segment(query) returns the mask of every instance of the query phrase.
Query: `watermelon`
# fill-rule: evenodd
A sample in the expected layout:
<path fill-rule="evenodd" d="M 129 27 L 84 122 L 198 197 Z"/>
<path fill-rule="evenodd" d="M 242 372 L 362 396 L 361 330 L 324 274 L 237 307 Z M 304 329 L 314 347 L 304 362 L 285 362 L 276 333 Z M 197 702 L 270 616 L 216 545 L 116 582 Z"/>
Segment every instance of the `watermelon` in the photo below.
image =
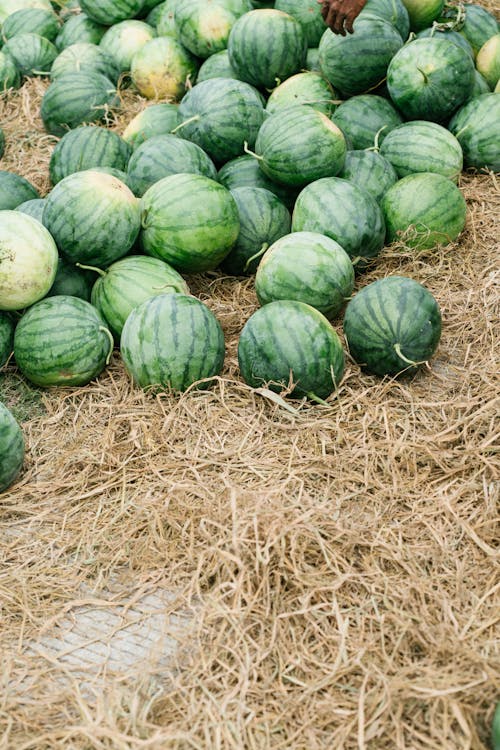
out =
<path fill-rule="evenodd" d="M 263 188 L 271 192 L 278 197 L 281 202 L 290 210 L 293 208 L 297 194 L 297 190 L 287 186 L 281 185 L 268 178 L 260 168 L 257 160 L 251 155 L 242 155 L 225 163 L 218 172 L 218 181 L 230 190 L 236 188 L 245 186 Z"/>
<path fill-rule="evenodd" d="M 389 64 L 396 52 L 402 48 L 403 41 L 399 33 L 392 24 L 378 17 L 360 17 L 354 21 L 354 33 L 345 35 L 335 34 L 328 28 L 321 39 L 319 46 L 319 60 L 322 73 L 331 83 L 335 89 L 340 91 L 346 97 L 364 93 L 379 85 L 385 78 Z M 363 64 L 359 64 L 362 58 Z"/>
<path fill-rule="evenodd" d="M 470 93 L 469 97 L 465 103 L 471 100 L 480 96 L 485 93 L 491 93 L 491 90 L 487 82 L 481 74 L 475 69 L 474 79 L 474 83 Z"/>
<path fill-rule="evenodd" d="M 408 39 L 410 28 L 410 21 L 408 11 L 402 0 L 367 0 L 360 14 L 361 19 L 370 16 L 375 16 L 383 19 L 392 24 L 398 31 L 403 41 Z"/>
<path fill-rule="evenodd" d="M 385 226 L 381 209 L 370 193 L 345 179 L 335 177 L 319 179 L 305 187 L 298 196 L 292 216 L 292 232 L 302 231 L 319 232 L 337 241 L 350 257 L 356 269 L 361 269 L 372 259 L 378 255 L 384 245 L 385 235 Z"/>
<path fill-rule="evenodd" d="M 365 94 L 352 97 L 341 104 L 337 107 L 332 117 L 332 121 L 341 129 L 345 136 L 350 149 L 359 150 L 373 147 L 376 139 L 380 145 L 389 132 L 403 121 L 401 116 L 388 100 L 378 95 L 370 94 Z"/>
<path fill-rule="evenodd" d="M 38 34 L 48 39 L 49 41 L 54 42 L 60 30 L 60 25 L 56 14 L 51 10 L 40 8 L 23 8 L 9 15 L 5 20 L 1 28 L 2 36 L 5 41 L 19 34 L 31 32 Z"/>
<path fill-rule="evenodd" d="M 91 270 L 83 269 L 68 261 L 61 257 L 59 257 L 55 279 L 49 291 L 46 296 L 67 295 L 78 297 L 89 302 L 91 298 L 91 290 L 97 274 Z"/>
<path fill-rule="evenodd" d="M 477 53 L 476 62 L 476 69 L 484 77 L 491 89 L 494 89 L 500 77 L 500 32 L 487 40 Z"/>
<path fill-rule="evenodd" d="M 52 284 L 56 273 L 58 254 L 54 240 L 46 229 L 35 219 L 21 212 L 2 210 L 0 214 L 0 310 L 21 310 L 45 296 Z"/>
<path fill-rule="evenodd" d="M 215 162 L 223 163 L 243 153 L 245 143 L 252 148 L 264 119 L 264 110 L 260 94 L 251 86 L 241 81 L 227 78 L 212 78 L 197 84 L 185 94 L 179 106 L 179 116 L 181 123 L 175 131 L 184 138 L 192 141 L 202 148 Z"/>
<path fill-rule="evenodd" d="M 30 216 L 38 221 L 42 223 L 43 210 L 45 206 L 46 200 L 39 198 L 35 198 L 26 201 L 18 205 L 14 210 L 21 212 Z"/>
<path fill-rule="evenodd" d="M 495 172 L 500 170 L 500 93 L 486 93 L 467 103 L 455 113 L 448 126 L 462 147 L 464 158 L 465 167 L 480 169 L 486 168 Z"/>
<path fill-rule="evenodd" d="M 25 445 L 22 430 L 14 417 L 7 407 L 0 401 L 0 492 L 2 492 L 10 486 L 18 476 L 21 470 L 23 464 L 25 452 Z"/>
<path fill-rule="evenodd" d="M 110 26 L 124 20 L 133 18 L 141 11 L 144 4 L 144 0 L 80 0 L 80 6 L 84 13 L 91 19 L 100 24 Z"/>
<path fill-rule="evenodd" d="M 165 36 L 155 38 L 145 43 L 133 56 L 130 67 L 132 81 L 140 93 L 148 99 L 159 98 L 167 98 L 178 99 L 182 97 L 190 81 L 195 78 L 199 66 L 195 57 L 174 38 Z"/>
<path fill-rule="evenodd" d="M 147 15 L 146 14 L 145 21 L 146 23 L 154 28 L 157 28 L 158 23 L 165 8 L 169 4 L 169 0 L 164 0 L 153 7 Z M 164 35 L 163 31 L 160 35 Z"/>
<path fill-rule="evenodd" d="M 255 288 L 260 305 L 264 305 L 276 300 L 295 300 L 307 303 L 318 310 L 329 319 L 336 317 L 352 293 L 354 286 L 354 268 L 348 255 L 338 243 L 327 236 L 314 232 L 294 232 L 276 240 L 265 253 L 257 269 L 255 281 Z"/>
<path fill-rule="evenodd" d="M 26 8 L 40 8 L 46 10 L 52 10 L 49 0 L 0 0 L 0 26 L 6 20 L 8 16 L 17 11 Z"/>
<path fill-rule="evenodd" d="M 158 6 L 157 5 L 158 10 L 157 19 L 155 24 L 156 30 L 158 36 L 172 36 L 178 38 L 177 28 L 175 22 L 174 11 L 177 0 L 167 0 Z M 152 23 L 149 19 L 147 23 Z"/>
<path fill-rule="evenodd" d="M 63 25 L 55 41 L 55 45 L 60 52 L 67 47 L 77 43 L 87 43 L 98 44 L 106 31 L 106 26 L 97 23 L 91 19 L 84 13 L 70 16 Z"/>
<path fill-rule="evenodd" d="M 306 61 L 303 68 L 307 71 L 316 72 L 321 72 L 319 60 L 319 47 L 309 48 L 307 52 Z"/>
<path fill-rule="evenodd" d="M 0 50 L 0 92 L 4 92 L 11 88 L 18 89 L 22 80 L 20 74 L 15 62 L 9 53 L 2 50 Z"/>
<path fill-rule="evenodd" d="M 6 364 L 13 350 L 13 342 L 15 326 L 14 320 L 12 318 L 6 311 L 0 311 L 0 369 Z"/>
<path fill-rule="evenodd" d="M 226 49 L 229 35 L 232 27 L 238 18 L 252 9 L 251 5 L 249 0 L 213 0 L 209 3 L 204 0 L 176 0 L 174 7 L 174 13 L 175 23 L 180 42 L 193 54 L 198 57 L 204 59 L 216 52 Z"/>
<path fill-rule="evenodd" d="M 120 72 L 126 72 L 130 70 L 133 57 L 143 47 L 145 43 L 151 41 L 156 35 L 155 29 L 144 22 L 139 20 L 126 20 L 112 26 L 103 36 L 100 42 L 100 48 L 112 58 L 113 58 Z"/>
<path fill-rule="evenodd" d="M 66 131 L 84 123 L 95 122 L 103 120 L 110 115 L 112 109 L 118 107 L 120 103 L 114 84 L 107 78 L 100 74 L 92 72 L 75 72 L 62 75 L 49 85 L 43 97 L 41 105 L 41 115 L 46 131 L 58 137 L 64 135 Z"/>
<path fill-rule="evenodd" d="M 241 332 L 238 344 L 238 360 L 241 373 L 245 382 L 252 387 L 268 386 L 271 390 L 279 392 L 286 391 L 293 397 L 307 397 L 317 401 L 327 398 L 338 386 L 342 378 L 344 369 L 344 353 L 338 336 L 328 320 L 319 311 L 307 304 L 296 300 L 276 300 L 260 308 L 248 319 Z"/>
<path fill-rule="evenodd" d="M 274 194 L 267 190 L 259 187 L 244 186 L 235 188 L 230 191 L 237 205 L 240 224 L 240 229 L 236 243 L 221 264 L 221 269 L 231 275 L 249 275 L 255 272 L 264 251 L 273 243 L 281 237 L 289 233 L 291 226 L 291 217 L 289 211 Z"/>
<path fill-rule="evenodd" d="M 145 253 L 162 259 L 181 272 L 200 272 L 216 268 L 235 244 L 239 231 L 239 221 L 237 205 L 229 190 L 213 180 L 201 175 L 182 173 L 163 178 L 151 186 L 141 199 L 142 223 L 141 242 Z"/>
<path fill-rule="evenodd" d="M 43 215 L 43 222 L 54 238 L 61 252 L 71 261 L 91 265 L 106 266 L 124 255 L 132 248 L 140 229 L 140 207 L 138 201 L 130 190 L 123 182 L 108 174 L 87 170 L 71 174 L 58 182 L 48 196 Z"/>
<path fill-rule="evenodd" d="M 32 33 L 23 33 L 15 36 L 8 40 L 4 46 L 4 51 L 11 55 L 19 70 L 21 76 L 45 75 L 49 75 L 52 65 L 58 54 L 57 50 L 53 43 L 38 34 Z"/>
<path fill-rule="evenodd" d="M 215 53 L 206 59 L 200 67 L 197 77 L 197 83 L 213 78 L 232 78 L 237 79 L 237 75 L 230 65 L 228 49 L 225 49 Z"/>
<path fill-rule="evenodd" d="M 466 38 L 457 31 L 450 29 L 440 29 L 439 27 L 433 26 L 433 27 L 424 29 L 416 34 L 416 38 L 423 38 L 434 37 L 440 39 L 444 39 L 453 43 L 460 47 L 469 54 L 473 60 L 475 56 L 472 47 Z"/>
<path fill-rule="evenodd" d="M 500 700 L 496 705 L 495 711 L 493 717 L 491 728 L 491 744 L 492 750 L 500 750 Z"/>
<path fill-rule="evenodd" d="M 381 153 L 371 150 L 352 150 L 347 152 L 343 168 L 338 176 L 349 181 L 368 192 L 379 202 L 387 190 L 392 185 L 398 180 L 398 176 L 393 166 Z"/>
<path fill-rule="evenodd" d="M 415 172 L 433 172 L 443 175 L 456 182 L 463 168 L 463 153 L 459 142 L 447 129 L 440 125 L 432 122 L 416 120 L 402 124 L 391 131 L 384 140 L 380 148 L 380 152 L 393 166 L 399 178 Z"/>
<path fill-rule="evenodd" d="M 319 73 L 307 71 L 293 75 L 287 79 L 273 90 L 267 101 L 266 110 L 269 114 L 273 114 L 285 108 L 298 104 L 309 105 L 329 116 L 333 114 L 338 96 L 328 81 Z"/>
<path fill-rule="evenodd" d="M 228 41 L 229 61 L 239 78 L 259 88 L 272 89 L 279 83 L 303 68 L 306 60 L 307 42 L 301 25 L 296 19 L 284 12 L 273 9 L 256 9 L 240 17 L 232 27 Z"/>
<path fill-rule="evenodd" d="M 467 4 L 464 6 L 465 12 L 465 20 L 460 32 L 470 43 L 475 55 L 489 38 L 490 38 L 499 32 L 499 25 L 494 15 L 481 5 L 473 4 Z"/>
<path fill-rule="evenodd" d="M 25 178 L 10 171 L 0 170 L 0 210 L 12 210 L 25 201 L 32 199 L 39 198 L 38 190 Z"/>
<path fill-rule="evenodd" d="M 265 120 L 259 131 L 255 146 L 256 157 L 263 172 L 274 181 L 287 185 L 300 187 L 320 178 L 336 176 L 343 166 L 346 150 L 346 142 L 341 130 L 323 113 L 307 105 L 295 105 L 271 115 Z"/>
<path fill-rule="evenodd" d="M 109 361 L 113 348 L 113 338 L 99 312 L 88 302 L 80 298 L 68 295 L 59 295 L 45 298 L 33 305 L 26 311 L 17 324 L 14 337 L 14 355 L 20 371 L 28 380 L 36 385 L 46 387 L 58 385 L 85 385 L 100 374 Z"/>
<path fill-rule="evenodd" d="M 424 249 L 446 244 L 455 241 L 465 226 L 466 214 L 466 204 L 461 192 L 452 181 L 440 174 L 423 172 L 408 175 L 397 182 L 386 192 L 381 204 L 387 226 L 387 239 L 389 243 L 402 239 L 408 247 Z"/>
<path fill-rule="evenodd" d="M 138 386 L 142 388 L 166 388 L 176 391 L 184 391 L 196 383 L 198 387 L 205 387 L 211 383 L 206 380 L 220 374 L 224 359 L 224 337 L 220 324 L 209 308 L 196 298 L 184 294 L 172 293 L 151 297 L 131 311 L 122 330 L 120 349 L 126 369 Z"/>
<path fill-rule="evenodd" d="M 101 166 L 92 167 L 92 171 L 99 173 L 103 173 L 114 177 L 127 186 L 132 191 L 132 187 L 127 173 L 119 169 L 113 167 Z"/>
<path fill-rule="evenodd" d="M 403 372 L 407 374 L 415 372 L 419 366 L 427 362 L 435 352 L 441 336 L 441 316 L 439 307 L 433 295 L 423 286 L 411 278 L 396 276 L 390 276 L 378 280 L 362 288 L 347 305 L 343 323 L 344 333 L 352 358 L 370 373 L 381 375 L 397 375 Z"/>
<path fill-rule="evenodd" d="M 410 25 L 411 31 L 418 31 L 429 26 L 440 17 L 445 5 L 445 0 L 402 0 L 409 14 Z"/>
<path fill-rule="evenodd" d="M 134 149 L 149 138 L 158 135 L 167 134 L 174 130 L 179 123 L 178 112 L 178 105 L 170 103 L 151 104 L 140 112 L 129 122 L 121 137 Z"/>
<path fill-rule="evenodd" d="M 50 73 L 52 82 L 66 73 L 83 72 L 97 73 L 106 77 L 114 83 L 117 83 L 120 75 L 120 71 L 117 64 L 114 59 L 103 50 L 98 45 L 86 42 L 81 42 L 69 46 L 62 50 L 54 61 Z"/>
<path fill-rule="evenodd" d="M 132 310 L 150 297 L 170 292 L 175 293 L 189 294 L 189 289 L 187 284 L 179 273 L 161 259 L 141 255 L 124 257 L 107 268 L 105 272 L 101 271 L 92 288 L 91 297 L 91 302 L 102 314 L 115 339 L 119 342 L 125 321 Z"/>
<path fill-rule="evenodd" d="M 81 126 L 66 133 L 56 145 L 51 156 L 49 166 L 50 179 L 53 185 L 57 184 L 60 180 L 72 173 L 89 169 L 100 166 L 107 166 L 126 171 L 131 152 L 131 148 L 117 133 L 98 126 Z"/>
<path fill-rule="evenodd" d="M 445 122 L 468 98 L 474 82 L 474 64 L 469 54 L 461 48 L 445 39 L 432 37 L 433 38 L 418 39 L 406 45 L 396 53 L 390 63 L 387 74 L 387 84 L 391 99 L 406 119 L 418 119 Z"/>
<path fill-rule="evenodd" d="M 321 7 L 319 3 L 314 0 L 277 0 L 274 4 L 275 9 L 286 13 L 296 19 L 301 25 L 306 41 L 308 48 L 317 48 L 326 27 L 321 14 Z"/>

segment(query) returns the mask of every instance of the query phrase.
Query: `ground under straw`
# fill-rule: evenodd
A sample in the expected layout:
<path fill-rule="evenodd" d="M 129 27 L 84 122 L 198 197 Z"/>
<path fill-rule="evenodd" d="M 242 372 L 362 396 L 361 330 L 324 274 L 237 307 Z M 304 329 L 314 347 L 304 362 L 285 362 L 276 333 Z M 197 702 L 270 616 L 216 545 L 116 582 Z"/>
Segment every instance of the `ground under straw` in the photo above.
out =
<path fill-rule="evenodd" d="M 257 304 L 252 283 L 212 273 L 190 280 L 191 288 L 219 317 L 228 342 L 224 374 L 211 390 L 148 396 L 130 386 L 117 353 L 107 371 L 87 388 L 39 390 L 20 392 L 13 366 L 0 376 L 1 394 L 21 417 L 27 445 L 25 468 L 18 482 L 1 496 L 0 635 L 0 749 L 215 749 L 478 750 L 488 747 L 489 724 L 500 692 L 498 540 L 498 300 L 498 181 L 493 175 L 464 176 L 460 184 L 468 203 L 467 229 L 457 244 L 419 254 L 397 246 L 386 249 L 375 267 L 357 285 L 394 273 L 408 275 L 429 287 L 443 312 L 443 338 L 431 366 L 409 380 L 383 380 L 363 374 L 350 361 L 339 392 L 326 407 L 295 401 L 293 414 L 243 384 L 236 367 L 237 334 Z M 155 663 L 124 675 L 110 669 L 104 682 L 84 689 L 64 663 L 32 648 L 78 604 L 103 602 L 116 581 L 121 585 L 108 607 L 126 605 L 145 592 L 161 587 L 176 593 L 179 605 L 195 614 L 177 651 L 161 669 Z M 37 113 L 44 84 L 34 79 L 1 105 L 8 146 L 1 166 L 29 177 L 44 194 L 48 189 L 47 164 L 55 140 L 43 132 Z M 129 93 L 116 130 L 145 103 Z"/>

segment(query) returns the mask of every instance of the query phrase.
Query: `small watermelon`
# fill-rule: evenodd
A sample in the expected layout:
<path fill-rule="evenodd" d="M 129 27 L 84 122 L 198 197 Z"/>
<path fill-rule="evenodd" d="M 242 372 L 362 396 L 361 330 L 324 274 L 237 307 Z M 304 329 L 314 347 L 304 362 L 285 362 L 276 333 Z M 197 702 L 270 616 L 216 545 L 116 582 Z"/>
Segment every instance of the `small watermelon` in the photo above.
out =
<path fill-rule="evenodd" d="M 254 187 L 263 188 L 271 192 L 278 197 L 281 202 L 290 210 L 292 210 L 297 194 L 297 189 L 278 184 L 265 175 L 263 171 L 260 169 L 258 161 L 251 155 L 242 155 L 226 162 L 221 168 L 218 173 L 218 181 L 230 190 L 240 187 Z"/>
<path fill-rule="evenodd" d="M 399 179 L 396 171 L 391 163 L 377 151 L 367 150 L 355 150 L 347 151 L 343 168 L 338 176 L 351 182 L 371 194 L 379 204 L 386 191 Z"/>
<path fill-rule="evenodd" d="M 494 15 L 483 6 L 471 3 L 467 3 L 464 7 L 465 13 L 465 19 L 460 32 L 470 43 L 475 54 L 477 54 L 486 41 L 499 32 L 499 25 Z"/>
<path fill-rule="evenodd" d="M 131 152 L 131 148 L 118 134 L 105 128 L 97 126 L 81 126 L 66 133 L 56 145 L 51 156 L 49 166 L 50 178 L 53 186 L 70 174 L 100 166 L 111 167 L 122 170 L 126 170 Z"/>
<path fill-rule="evenodd" d="M 11 55 L 7 52 L 0 50 L 0 92 L 4 92 L 11 88 L 16 89 L 20 87 L 21 80 L 21 76 L 16 64 Z"/>
<path fill-rule="evenodd" d="M 26 201 L 18 205 L 14 210 L 21 212 L 30 216 L 38 221 L 42 224 L 43 213 L 46 201 L 45 199 L 35 198 Z"/>
<path fill-rule="evenodd" d="M 491 89 L 494 89 L 500 78 L 500 32 L 487 40 L 477 53 L 476 62 L 476 70 L 485 78 Z"/>
<path fill-rule="evenodd" d="M 306 41 L 308 48 L 317 48 L 320 40 L 325 30 L 325 23 L 321 14 L 321 5 L 315 0 L 277 0 L 274 4 L 275 9 L 286 13 L 296 19 L 301 25 Z"/>
<path fill-rule="evenodd" d="M 385 138 L 380 148 L 380 152 L 393 166 L 399 178 L 415 172 L 433 172 L 443 175 L 456 182 L 462 170 L 463 164 L 463 156 L 462 149 L 458 141 L 449 130 L 434 122 L 414 120 L 394 128 Z"/>
<path fill-rule="evenodd" d="M 94 72 L 79 72 L 63 74 L 50 84 L 43 97 L 40 112 L 46 131 L 54 135 L 61 136 L 67 131 L 84 123 L 94 122 L 103 120 L 110 115 L 113 109 L 118 107 L 120 103 L 115 86 L 109 79 L 102 75 Z"/>
<path fill-rule="evenodd" d="M 81 268 L 61 257 L 59 257 L 56 274 L 53 284 L 46 296 L 67 295 L 78 297 L 90 303 L 91 295 L 91 291 L 97 274 L 94 271 Z"/>
<path fill-rule="evenodd" d="M 403 41 L 407 41 L 410 30 L 410 21 L 408 11 L 402 0 L 367 0 L 360 14 L 361 19 L 369 15 L 379 17 L 392 24 L 398 31 Z"/>
<path fill-rule="evenodd" d="M 467 103 L 457 111 L 450 121 L 448 126 L 462 147 L 465 166 L 478 169 L 486 168 L 496 172 L 500 170 L 500 92 L 483 94 Z"/>
<path fill-rule="evenodd" d="M 25 178 L 15 173 L 1 169 L 0 174 L 0 210 L 10 210 L 14 209 L 23 202 L 40 197 L 35 187 Z"/>
<path fill-rule="evenodd" d="M 84 13 L 80 13 L 75 15 L 71 15 L 64 23 L 58 35 L 55 40 L 55 47 L 60 51 L 71 45 L 79 43 L 85 43 L 98 44 L 106 31 L 106 26 L 97 23 Z"/>
<path fill-rule="evenodd" d="M 230 65 L 228 51 L 224 49 L 206 58 L 200 67 L 197 77 L 197 83 L 213 78 L 221 78 L 219 77 L 237 79 L 238 77 Z"/>
<path fill-rule="evenodd" d="M 402 0 L 409 14 L 410 26 L 412 31 L 418 31 L 432 25 L 433 22 L 440 17 L 444 7 L 445 0 Z"/>
<path fill-rule="evenodd" d="M 4 491 L 12 484 L 19 474 L 23 464 L 25 452 L 25 444 L 22 431 L 17 421 L 7 407 L 0 401 L 0 492 Z"/>

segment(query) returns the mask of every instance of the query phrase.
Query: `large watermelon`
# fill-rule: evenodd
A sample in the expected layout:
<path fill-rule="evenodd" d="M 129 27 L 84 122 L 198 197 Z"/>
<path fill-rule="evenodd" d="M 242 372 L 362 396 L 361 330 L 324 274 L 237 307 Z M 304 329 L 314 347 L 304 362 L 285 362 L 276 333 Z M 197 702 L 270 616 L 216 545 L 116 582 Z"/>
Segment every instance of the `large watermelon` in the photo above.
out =
<path fill-rule="evenodd" d="M 92 19 L 99 24 L 110 26 L 124 20 L 133 18 L 141 11 L 144 4 L 144 0 L 80 0 L 81 9 Z"/>
<path fill-rule="evenodd" d="M 296 104 L 309 105 L 329 116 L 334 113 L 338 97 L 330 84 L 321 74 L 310 71 L 306 71 L 294 75 L 284 81 L 272 91 L 266 105 L 266 110 L 269 114 L 273 114 L 286 108 Z"/>
<path fill-rule="evenodd" d="M 133 55 L 130 66 L 132 80 L 140 94 L 149 99 L 161 98 L 180 99 L 196 75 L 199 64 L 194 56 L 173 37 L 164 36 L 155 38 L 147 42 Z"/>
<path fill-rule="evenodd" d="M 83 123 L 95 122 L 105 119 L 114 108 L 118 107 L 120 103 L 114 84 L 107 78 L 100 74 L 92 72 L 75 72 L 62 75 L 50 84 L 43 97 L 40 112 L 46 130 L 53 135 L 62 136 L 68 130 L 74 128 Z"/>
<path fill-rule="evenodd" d="M 396 127 L 385 138 L 380 148 L 380 152 L 393 166 L 400 178 L 416 172 L 435 172 L 456 181 L 462 170 L 463 164 L 463 153 L 459 142 L 447 129 L 437 123 L 415 120 Z"/>
<path fill-rule="evenodd" d="M 6 42 L 3 49 L 13 58 L 22 76 L 49 75 L 52 65 L 58 54 L 58 52 L 54 44 L 46 38 L 38 34 L 29 32 L 17 35 Z"/>
<path fill-rule="evenodd" d="M 481 5 L 467 3 L 464 7 L 465 11 L 465 20 L 460 32 L 470 43 L 475 54 L 477 53 L 487 40 L 499 32 L 499 25 L 494 15 Z"/>
<path fill-rule="evenodd" d="M 181 43 L 196 56 L 204 59 L 226 48 L 230 30 L 238 18 L 252 9 L 250 0 L 212 0 L 208 2 L 204 0 L 176 0 L 174 8 L 174 15 L 177 32 Z"/>
<path fill-rule="evenodd" d="M 377 16 L 391 23 L 398 31 L 403 40 L 406 41 L 409 35 L 410 27 L 410 21 L 408 11 L 402 0 L 367 0 L 360 14 L 362 18 L 369 15 L 373 16 Z"/>
<path fill-rule="evenodd" d="M 361 94 L 348 99 L 337 107 L 332 117 L 332 121 L 341 129 L 345 136 L 350 149 L 357 150 L 369 148 L 375 146 L 375 140 L 380 144 L 391 130 L 403 122 L 402 118 L 390 101 L 378 95 L 372 94 Z"/>
<path fill-rule="evenodd" d="M 444 8 L 445 0 L 402 0 L 409 14 L 410 25 L 411 31 L 418 31 L 432 25 L 433 21 L 439 18 Z"/>
<path fill-rule="evenodd" d="M 295 18 L 301 25 L 309 48 L 316 48 L 325 30 L 325 23 L 321 14 L 321 5 L 315 0 L 277 0 L 274 4 L 275 9 L 286 13 Z"/>
<path fill-rule="evenodd" d="M 379 152 L 368 149 L 364 150 L 355 150 L 347 151 L 343 168 L 338 176 L 342 178 L 346 179 L 371 194 L 378 203 L 381 200 L 386 191 L 398 180 L 398 176 L 392 164 L 383 156 Z"/>
<path fill-rule="evenodd" d="M 19 474 L 23 464 L 25 452 L 25 445 L 22 430 L 14 417 L 7 407 L 0 401 L 0 492 L 2 492 L 10 486 Z"/>
<path fill-rule="evenodd" d="M 431 358 L 439 342 L 441 331 L 441 316 L 438 304 L 430 292 L 411 278 L 391 276 L 376 281 L 362 288 L 347 305 L 343 326 L 350 353 L 357 363 L 370 372 L 379 375 L 396 375 L 402 372 L 411 373 Z"/>
<path fill-rule="evenodd" d="M 118 68 L 122 73 L 130 70 L 133 57 L 145 44 L 156 36 L 155 30 L 145 22 L 138 20 L 125 20 L 112 26 L 105 33 L 100 42 L 100 48 L 113 58 Z"/>
<path fill-rule="evenodd" d="M 90 18 L 84 13 L 70 16 L 64 23 L 55 41 L 56 48 L 61 51 L 71 45 L 79 43 L 87 43 L 98 44 L 106 31 L 106 26 L 99 24 Z"/>
<path fill-rule="evenodd" d="M 89 42 L 79 42 L 71 45 L 62 50 L 54 61 L 50 71 L 51 80 L 53 81 L 68 73 L 82 72 L 85 73 L 97 73 L 104 76 L 116 85 L 120 75 L 120 70 L 117 64 L 113 58 L 97 45 Z"/>
<path fill-rule="evenodd" d="M 500 170 L 500 93 L 486 93 L 467 103 L 455 113 L 448 126 L 462 147 L 465 166 L 479 169 L 486 168 L 496 172 Z"/>
<path fill-rule="evenodd" d="M 19 34 L 31 32 L 42 36 L 53 42 L 59 33 L 60 25 L 57 15 L 51 10 L 40 8 L 23 8 L 11 14 L 7 17 L 2 25 L 1 30 L 3 39 L 7 40 Z"/>
<path fill-rule="evenodd" d="M 157 295 L 143 302 L 130 313 L 123 328 L 120 349 L 125 366 L 135 383 L 142 388 L 166 388 L 175 391 L 184 391 L 195 383 L 202 387 L 209 385 L 207 381 L 220 373 L 224 359 L 224 337 L 220 324 L 209 308 L 196 298 L 183 294 L 174 293 Z"/>
<path fill-rule="evenodd" d="M 118 134 L 105 128 L 96 126 L 82 126 L 66 133 L 57 144 L 52 153 L 49 165 L 50 178 L 53 185 L 70 174 L 100 166 L 111 167 L 122 170 L 126 170 L 131 151 L 130 147 Z"/>

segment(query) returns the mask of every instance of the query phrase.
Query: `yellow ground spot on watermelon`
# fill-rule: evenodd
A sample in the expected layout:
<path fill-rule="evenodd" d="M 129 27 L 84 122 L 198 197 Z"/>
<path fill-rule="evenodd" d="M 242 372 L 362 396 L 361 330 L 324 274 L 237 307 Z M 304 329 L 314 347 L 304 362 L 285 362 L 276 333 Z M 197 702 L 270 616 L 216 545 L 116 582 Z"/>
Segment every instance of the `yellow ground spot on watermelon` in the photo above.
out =
<path fill-rule="evenodd" d="M 217 8 L 208 7 L 200 19 L 199 28 L 199 35 L 206 41 L 209 46 L 211 42 L 216 43 L 227 38 L 230 31 L 231 25 L 229 18 L 221 15 L 221 9 Z"/>
<path fill-rule="evenodd" d="M 500 79 L 500 33 L 493 36 L 482 46 L 477 55 L 476 62 L 476 67 L 486 80 L 491 88 L 493 89 Z"/>

